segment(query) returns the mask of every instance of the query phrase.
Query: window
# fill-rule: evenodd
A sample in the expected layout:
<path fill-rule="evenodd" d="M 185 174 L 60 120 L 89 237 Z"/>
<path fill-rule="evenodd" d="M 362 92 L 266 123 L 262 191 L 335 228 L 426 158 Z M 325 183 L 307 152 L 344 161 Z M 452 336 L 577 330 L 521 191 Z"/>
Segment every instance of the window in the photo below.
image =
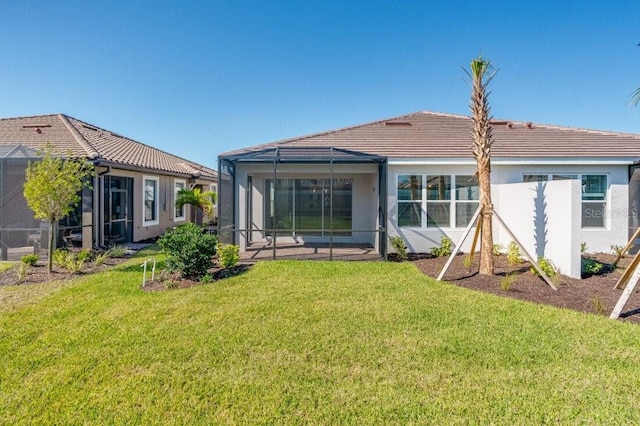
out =
<path fill-rule="evenodd" d="M 156 177 L 143 176 L 143 209 L 144 215 L 143 226 L 157 225 L 159 222 L 158 218 L 159 214 L 158 193 L 159 179 Z"/>
<path fill-rule="evenodd" d="M 451 177 L 442 175 L 438 176 L 427 175 L 427 182 L 427 227 L 449 227 L 451 222 L 450 220 L 451 202 Z"/>
<path fill-rule="evenodd" d="M 607 179 L 606 175 L 582 175 L 582 228 L 605 228 L 605 211 L 606 203 Z"/>
<path fill-rule="evenodd" d="M 185 206 L 179 207 L 175 203 L 178 198 L 178 192 L 186 188 L 186 181 L 176 179 L 174 182 L 174 221 L 185 221 Z"/>
<path fill-rule="evenodd" d="M 397 188 L 398 200 L 398 225 L 404 227 L 452 227 L 464 227 L 468 225 L 478 206 L 479 192 L 477 180 L 474 176 L 466 175 L 399 175 Z M 456 189 L 452 192 L 452 182 L 454 183 Z"/>
<path fill-rule="evenodd" d="M 352 193 L 353 179 L 339 179 L 288 179 L 266 180 L 265 193 L 269 195 L 264 205 L 264 213 L 266 228 L 277 230 L 279 235 L 285 235 L 289 234 L 306 236 L 323 237 L 335 236 L 348 237 L 352 235 L 352 226 L 353 198 Z"/>
<path fill-rule="evenodd" d="M 455 177 L 456 190 L 455 194 L 456 206 L 456 227 L 467 227 L 479 205 L 479 185 L 476 176 L 469 176 L 461 175 Z"/>
<path fill-rule="evenodd" d="M 422 190 L 423 184 L 421 175 L 400 175 L 398 179 L 398 226 L 422 226 Z"/>
<path fill-rule="evenodd" d="M 530 175 L 523 175 L 523 182 L 533 182 L 553 180 L 558 180 L 577 179 L 581 180 L 582 192 L 582 201 L 581 224 L 582 228 L 605 228 L 607 181 L 607 175 L 554 174 L 550 175 L 546 174 L 532 174 Z"/>

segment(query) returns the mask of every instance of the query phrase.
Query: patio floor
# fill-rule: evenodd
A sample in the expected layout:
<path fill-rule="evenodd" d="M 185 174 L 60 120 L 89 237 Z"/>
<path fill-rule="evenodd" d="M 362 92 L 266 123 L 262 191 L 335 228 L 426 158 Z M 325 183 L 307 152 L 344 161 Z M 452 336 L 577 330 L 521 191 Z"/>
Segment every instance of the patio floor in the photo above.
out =
<path fill-rule="evenodd" d="M 326 260 L 382 260 L 382 256 L 370 245 L 362 244 L 333 244 L 332 248 L 326 243 L 307 243 L 298 244 L 292 243 L 279 243 L 276 248 L 276 259 Z M 254 243 L 244 251 L 240 253 L 241 260 L 247 262 L 262 260 L 269 260 L 273 259 L 273 245 L 266 243 Z"/>

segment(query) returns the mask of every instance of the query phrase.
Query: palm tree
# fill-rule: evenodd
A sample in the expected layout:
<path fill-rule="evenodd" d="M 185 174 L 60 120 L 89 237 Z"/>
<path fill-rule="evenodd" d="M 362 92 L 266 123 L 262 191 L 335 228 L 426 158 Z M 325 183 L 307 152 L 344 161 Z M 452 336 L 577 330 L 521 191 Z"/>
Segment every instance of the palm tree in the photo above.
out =
<path fill-rule="evenodd" d="M 637 106 L 640 102 L 640 87 L 639 87 L 631 93 L 631 102 L 633 106 Z"/>
<path fill-rule="evenodd" d="M 470 68 L 471 72 L 465 71 L 472 81 L 472 91 L 470 101 L 470 107 L 473 124 L 472 134 L 473 138 L 473 155 L 477 163 L 477 176 L 480 190 L 479 199 L 481 210 L 481 240 L 479 273 L 485 275 L 494 275 L 494 264 L 492 254 L 493 241 L 492 232 L 492 223 L 493 207 L 491 199 L 490 175 L 491 171 L 491 146 L 493 142 L 490 109 L 487 98 L 489 94 L 486 89 L 496 72 L 488 61 L 480 56 L 471 61 Z"/>
<path fill-rule="evenodd" d="M 216 201 L 217 195 L 214 191 L 203 191 L 197 187 L 193 189 L 182 189 L 178 191 L 176 198 L 176 207 L 180 209 L 187 204 L 191 205 L 202 210 L 204 214 L 210 217 L 213 215 L 213 206 Z"/>

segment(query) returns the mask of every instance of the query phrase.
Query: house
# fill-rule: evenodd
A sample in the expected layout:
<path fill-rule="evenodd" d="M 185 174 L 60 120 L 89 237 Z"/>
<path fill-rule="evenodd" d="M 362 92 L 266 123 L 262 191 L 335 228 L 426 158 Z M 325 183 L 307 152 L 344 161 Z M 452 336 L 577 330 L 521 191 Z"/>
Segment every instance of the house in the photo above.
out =
<path fill-rule="evenodd" d="M 220 188 L 220 199 L 227 199 L 229 208 L 220 218 L 220 236 L 238 244 L 244 252 L 259 244 L 323 242 L 333 244 L 367 244 L 384 256 L 388 249 L 388 238 L 400 234 L 412 252 L 427 252 L 447 236 L 455 242 L 459 241 L 478 206 L 476 164 L 471 152 L 471 119 L 466 116 L 429 112 L 416 113 L 227 152 L 219 156 L 219 171 L 229 178 Z M 638 224 L 637 213 L 640 203 L 637 166 L 640 159 L 640 135 L 600 131 L 504 120 L 493 120 L 492 176 L 492 197 L 496 211 L 516 238 L 533 254 L 551 259 L 567 275 L 580 276 L 580 246 L 592 251 L 610 251 L 612 245 L 624 245 Z M 506 246 L 512 239 L 508 232 L 495 223 L 494 240 Z"/>
<path fill-rule="evenodd" d="M 46 115 L 0 119 L 0 247 L 3 259 L 7 258 L 8 251 L 13 248 L 36 245 L 47 240 L 41 237 L 48 232 L 46 225 L 35 219 L 22 194 L 26 167 L 29 161 L 37 160 L 46 144 L 50 144 L 56 153 L 90 161 L 95 166 L 90 189 L 83 190 L 82 201 L 76 211 L 60 222 L 57 231 L 59 244 L 73 244 L 87 248 L 140 241 L 159 236 L 168 229 L 189 220 L 203 222 L 202 214 L 187 206 L 179 210 L 175 206 L 175 195 L 179 189 L 197 187 L 206 190 L 217 190 L 217 171 L 154 148 L 110 131 L 63 114 Z"/>

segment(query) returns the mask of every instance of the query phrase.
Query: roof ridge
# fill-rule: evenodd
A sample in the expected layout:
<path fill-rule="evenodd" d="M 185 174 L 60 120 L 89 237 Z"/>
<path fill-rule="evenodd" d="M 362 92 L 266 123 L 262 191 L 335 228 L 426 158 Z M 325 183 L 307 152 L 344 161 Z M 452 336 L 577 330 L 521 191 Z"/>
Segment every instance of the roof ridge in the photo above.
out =
<path fill-rule="evenodd" d="M 67 129 L 68 129 L 76 140 L 85 151 L 89 159 L 97 159 L 100 155 L 99 153 L 93 146 L 79 131 L 73 124 L 65 114 L 60 113 L 58 116 Z"/>
<path fill-rule="evenodd" d="M 541 123 L 531 122 L 525 122 L 513 120 L 510 120 L 511 122 L 516 123 L 521 123 L 523 124 L 530 123 L 534 126 L 542 127 L 550 129 L 563 130 L 568 130 L 578 132 L 584 132 L 594 134 L 622 136 L 632 137 L 636 138 L 640 137 L 640 135 L 638 134 L 627 132 L 622 132 L 584 128 L 570 126 L 554 125 Z"/>
<path fill-rule="evenodd" d="M 139 141 L 115 132 L 70 116 L 68 116 L 63 114 L 67 119 L 71 119 L 83 124 L 99 130 L 110 134 L 115 137 L 141 145 L 148 148 L 165 154 L 189 164 L 207 168 L 214 171 L 216 170 L 200 164 L 188 159 L 179 156 L 153 146 Z"/>
<path fill-rule="evenodd" d="M 381 119 L 369 122 L 323 131 L 315 133 L 312 133 L 297 137 L 293 137 L 275 141 L 268 142 L 250 147 L 250 151 L 258 151 L 262 149 L 266 149 L 274 146 L 283 145 L 302 140 L 327 135 L 333 134 L 362 127 L 394 120 L 402 119 L 411 116 L 422 113 L 430 113 L 425 111 L 418 111 L 384 119 Z M 230 153 L 236 151 L 236 149 L 228 152 Z M 440 114 L 438 113 L 431 113 L 433 114 Z M 225 152 L 220 155 L 226 154 Z"/>

